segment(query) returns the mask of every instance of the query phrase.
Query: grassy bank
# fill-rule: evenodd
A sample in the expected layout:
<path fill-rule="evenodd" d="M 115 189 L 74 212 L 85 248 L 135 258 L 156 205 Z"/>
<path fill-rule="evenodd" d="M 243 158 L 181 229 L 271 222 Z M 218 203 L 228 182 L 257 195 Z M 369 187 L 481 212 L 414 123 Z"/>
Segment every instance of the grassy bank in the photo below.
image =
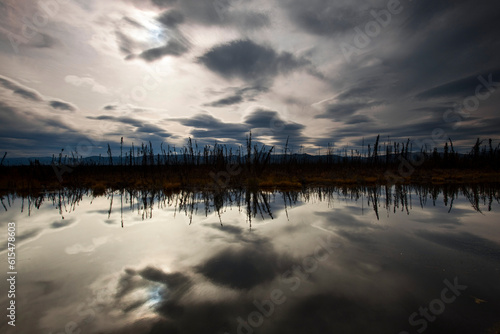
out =
<path fill-rule="evenodd" d="M 146 171 L 140 167 L 100 166 L 76 166 L 71 171 L 62 175 L 62 179 L 58 179 L 57 175 L 52 166 L 21 166 L 3 168 L 0 186 L 0 193 L 17 193 L 22 194 L 56 190 L 63 188 L 76 188 L 91 189 L 95 195 L 103 194 L 107 189 L 149 189 L 162 190 L 195 189 L 217 190 L 227 188 L 247 187 L 265 189 L 290 189 L 308 186 L 367 185 L 385 185 L 394 183 L 405 184 L 490 183 L 500 183 L 500 172 L 493 170 L 463 169 L 416 169 L 413 173 L 400 175 L 398 169 L 370 168 L 338 168 L 307 170 L 298 168 L 288 171 L 284 170 L 278 166 L 270 166 L 258 174 L 247 171 L 243 168 L 233 171 L 232 175 L 224 169 L 222 172 L 201 166 L 193 166 L 180 169 L 167 166 L 152 166 Z"/>
<path fill-rule="evenodd" d="M 322 156 L 312 156 L 301 154 L 290 154 L 286 144 L 283 155 L 273 155 L 274 147 L 252 145 L 251 134 L 247 138 L 246 149 L 240 148 L 234 151 L 223 145 L 206 146 L 200 149 L 190 139 L 186 147 L 174 152 L 168 147 L 155 154 L 150 143 L 137 149 L 133 146 L 128 150 L 121 150 L 119 158 L 113 156 L 108 146 L 108 157 L 91 162 L 85 161 L 73 153 L 70 158 L 61 154 L 53 157 L 51 165 L 44 165 L 34 161 L 28 166 L 0 166 L 0 193 L 17 193 L 22 194 L 57 190 L 63 188 L 78 188 L 89 189 L 98 196 L 108 189 L 149 189 L 164 190 L 189 189 L 212 189 L 245 187 L 265 189 L 289 189 L 322 185 L 382 185 L 395 184 L 500 183 L 500 147 L 492 147 L 492 140 L 484 141 L 478 140 L 467 155 L 455 152 L 452 141 L 446 142 L 441 151 L 437 149 L 413 151 L 410 139 L 406 142 L 380 145 L 378 136 L 373 146 L 368 146 L 365 154 L 352 151 L 350 155 L 334 155 L 332 150 L 327 150 L 327 154 Z"/>

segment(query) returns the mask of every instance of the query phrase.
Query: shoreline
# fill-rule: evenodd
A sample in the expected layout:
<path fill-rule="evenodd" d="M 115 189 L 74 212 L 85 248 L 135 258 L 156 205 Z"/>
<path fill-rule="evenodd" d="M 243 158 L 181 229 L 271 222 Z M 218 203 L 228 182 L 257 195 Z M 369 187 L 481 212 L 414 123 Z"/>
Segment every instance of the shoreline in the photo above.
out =
<path fill-rule="evenodd" d="M 98 196 L 109 190 L 131 189 L 138 190 L 178 191 L 192 189 L 208 191 L 219 191 L 228 188 L 248 188 L 266 190 L 293 190 L 308 187 L 323 187 L 384 186 L 397 184 L 406 185 L 423 185 L 500 184 L 500 171 L 492 170 L 450 168 L 416 169 L 410 175 L 400 176 L 397 169 L 365 166 L 344 168 L 340 167 L 310 166 L 306 168 L 295 168 L 285 169 L 280 166 L 271 166 L 259 171 L 243 168 L 239 170 L 226 168 L 219 171 L 201 166 L 139 166 L 135 167 L 119 166 L 78 166 L 65 173 L 59 178 L 52 166 L 16 166 L 2 167 L 0 181 L 0 194 L 27 194 L 58 190 L 66 188 L 79 188 L 88 189 Z"/>

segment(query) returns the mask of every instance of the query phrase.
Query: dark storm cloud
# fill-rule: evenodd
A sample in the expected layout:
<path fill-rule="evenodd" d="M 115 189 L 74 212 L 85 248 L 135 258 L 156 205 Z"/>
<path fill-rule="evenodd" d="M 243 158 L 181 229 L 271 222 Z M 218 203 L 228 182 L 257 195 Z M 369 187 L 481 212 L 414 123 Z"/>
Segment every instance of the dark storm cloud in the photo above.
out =
<path fill-rule="evenodd" d="M 257 109 L 247 116 L 243 121 L 253 129 L 258 129 L 253 132 L 257 135 L 270 135 L 274 140 L 282 142 L 290 137 L 293 143 L 297 144 L 307 139 L 301 134 L 305 127 L 304 125 L 284 120 L 278 112 L 264 109 Z"/>
<path fill-rule="evenodd" d="M 376 89 L 376 83 L 372 82 L 366 82 L 366 80 L 363 80 L 363 82 L 358 84 L 353 88 L 348 89 L 343 92 L 337 96 L 337 99 L 342 101 L 355 99 L 359 99 L 360 97 L 364 97 L 371 96 L 371 94 L 373 94 Z"/>
<path fill-rule="evenodd" d="M 153 0 L 150 2 L 156 7 L 162 9 L 167 9 L 157 17 L 157 21 L 168 30 L 170 40 L 166 40 L 164 46 L 151 48 L 143 51 L 138 55 L 128 54 L 126 58 L 128 60 L 138 57 L 148 62 L 154 61 L 167 56 L 173 56 L 177 57 L 183 55 L 191 49 L 191 44 L 184 36 L 181 29 L 184 24 L 188 24 L 212 26 L 212 25 L 231 26 L 244 31 L 258 29 L 270 25 L 270 20 L 266 14 L 249 10 L 238 10 L 238 4 L 233 4 L 232 0 L 201 1 L 193 0 L 173 1 Z M 118 38 L 121 49 L 126 51 L 130 49 L 127 42 L 127 36 L 119 36 Z"/>
<path fill-rule="evenodd" d="M 464 97 L 475 95 L 475 90 L 481 83 L 477 77 L 481 75 L 488 81 L 488 75 L 492 73 L 493 81 L 500 81 L 498 62 L 494 56 L 500 51 L 500 42 L 497 37 L 500 33 L 500 27 L 494 23 L 493 12 L 500 10 L 500 2 L 489 1 L 487 5 L 479 6 L 473 1 L 423 1 L 414 2 L 401 2 L 403 9 L 401 13 L 393 16 L 389 25 L 381 30 L 380 34 L 370 39 L 367 47 L 361 50 L 363 54 L 341 64 L 337 69 L 339 76 L 331 82 L 335 91 L 341 91 L 335 102 L 324 108 L 324 113 L 316 117 L 343 122 L 345 126 L 335 130 L 337 138 L 382 133 L 390 135 L 430 137 L 432 129 L 439 128 L 449 129 L 451 125 L 443 121 L 443 115 L 454 102 L 462 102 Z M 323 16 L 315 9 L 318 2 L 327 6 L 355 7 L 362 20 L 354 25 L 363 30 L 366 23 L 375 19 L 369 14 L 371 10 L 381 10 L 388 3 L 380 1 L 364 7 L 357 3 L 332 5 L 331 1 L 315 1 L 306 14 L 316 12 L 320 17 L 311 20 L 307 26 L 298 17 L 304 13 L 292 6 L 288 9 L 297 24 L 310 33 L 325 36 L 322 29 L 316 27 L 323 17 L 330 17 L 327 10 Z M 377 119 L 376 114 L 372 114 L 373 107 L 378 107 L 373 112 L 408 114 L 408 120 L 399 126 L 384 126 L 371 122 L 369 118 Z M 459 129 L 454 129 L 449 133 L 454 139 L 463 136 L 470 138 L 481 133 L 493 134 L 492 128 L 462 123 Z M 332 37 L 353 44 L 354 26 L 344 31 L 346 37 Z M 481 111 L 486 110 L 492 101 L 481 102 Z M 434 120 L 428 119 L 428 113 L 436 113 Z M 420 120 L 415 117 L 415 111 L 422 115 Z M 358 123 L 363 123 L 363 129 L 355 128 Z M 302 4 L 291 1 L 298 9 Z M 395 103 L 402 107 L 396 111 Z M 487 93 L 484 87 L 480 93 Z M 306 8 L 306 2 L 301 7 Z M 342 24 L 337 28 L 342 30 Z"/>
<path fill-rule="evenodd" d="M 240 143 L 244 141 L 250 130 L 255 138 L 258 142 L 260 136 L 269 136 L 275 141 L 284 142 L 288 137 L 296 143 L 307 140 L 301 133 L 305 129 L 304 125 L 289 121 L 283 119 L 279 113 L 275 111 L 258 108 L 247 115 L 244 119 L 242 123 L 226 123 L 208 114 L 199 114 L 190 118 L 176 119 L 171 119 L 187 126 L 196 128 L 190 132 L 196 138 L 231 139 L 235 142 Z"/>
<path fill-rule="evenodd" d="M 140 120 L 130 117 L 124 116 L 120 116 L 102 115 L 100 116 L 88 116 L 87 119 L 98 120 L 104 120 L 123 124 L 128 125 L 133 127 L 135 131 L 142 133 L 151 134 L 161 137 L 168 137 L 172 136 L 172 135 L 160 127 L 151 123 Z"/>
<path fill-rule="evenodd" d="M 167 8 L 181 14 L 185 18 L 183 22 L 195 24 L 199 24 L 209 26 L 215 25 L 228 26 L 250 30 L 263 28 L 270 24 L 270 18 L 264 13 L 255 11 L 248 9 L 240 10 L 242 3 L 238 0 L 225 0 L 203 1 L 193 0 L 173 1 L 151 0 L 159 8 Z"/>
<path fill-rule="evenodd" d="M 4 88 L 13 92 L 13 93 L 18 95 L 26 99 L 34 101 L 43 101 L 43 99 L 41 95 L 36 91 L 25 86 L 20 84 L 17 82 L 11 79 L 0 75 L 0 85 L 4 87 Z"/>
<path fill-rule="evenodd" d="M 189 51 L 189 43 L 184 38 L 178 39 L 174 38 L 169 40 L 165 46 L 149 49 L 142 52 L 139 57 L 147 61 L 147 62 L 151 62 L 162 58 L 169 55 L 172 56 L 180 56 Z"/>
<path fill-rule="evenodd" d="M 344 124 L 353 125 L 355 125 L 363 123 L 370 123 L 375 121 L 372 117 L 365 115 L 353 115 L 349 117 L 348 117 L 344 120 Z"/>
<path fill-rule="evenodd" d="M 476 92 L 477 87 L 480 87 L 479 94 L 484 94 L 490 91 L 489 87 L 495 89 L 500 87 L 500 69 L 489 71 L 446 83 L 437 87 L 432 88 L 418 94 L 416 98 L 425 100 L 430 99 L 456 97 L 456 98 L 469 96 L 473 96 Z M 484 87 L 484 82 L 488 83 L 488 87 Z"/>
<path fill-rule="evenodd" d="M 460 78 L 474 77 L 492 68 L 498 68 L 498 63 L 491 55 L 497 53 L 500 48 L 500 43 L 496 37 L 500 32 L 500 27 L 495 24 L 494 13 L 500 11 L 500 3 L 491 1 L 487 5 L 479 6 L 474 1 L 420 1 L 407 6 L 408 13 L 404 15 L 407 23 L 400 25 L 402 29 L 396 42 L 404 43 L 405 47 L 384 57 L 390 71 L 396 74 L 399 78 L 400 83 L 396 89 L 402 91 L 411 91 L 416 88 L 422 91 L 448 83 L 456 81 L 455 86 L 448 88 L 456 90 L 463 90 L 465 82 L 460 82 Z M 428 14 L 431 9 L 440 11 L 438 15 Z M 472 86 L 469 88 L 472 92 L 466 95 L 473 94 L 476 83 L 471 82 Z M 419 25 L 417 30 L 414 25 Z"/>
<path fill-rule="evenodd" d="M 254 81 L 271 79 L 280 74 L 287 74 L 297 69 L 310 65 L 310 62 L 304 59 L 298 59 L 290 53 L 286 52 L 279 54 L 271 47 L 259 45 L 250 40 L 236 40 L 226 44 L 218 45 L 214 47 L 199 58 L 199 61 L 212 71 L 226 78 L 232 78 L 236 77 Z"/>
<path fill-rule="evenodd" d="M 334 35 L 351 30 L 368 18 L 367 13 L 363 11 L 360 2 L 346 2 L 342 3 L 334 0 L 314 0 L 310 1 L 292 0 L 281 1 L 285 10 L 293 22 L 306 31 L 312 34 L 332 37 Z"/>
<path fill-rule="evenodd" d="M 147 108 L 139 107 L 134 105 L 128 104 L 124 104 L 117 102 L 113 102 L 115 103 L 111 103 L 104 105 L 101 109 L 101 110 L 108 111 L 117 111 L 125 113 L 131 113 L 135 114 L 144 112 L 145 111 L 149 109 Z"/>
<path fill-rule="evenodd" d="M 89 140 L 86 136 L 70 126 L 64 123 L 60 116 L 52 114 L 48 112 L 42 112 L 49 107 L 44 104 L 36 106 L 15 107 L 0 101 L 0 139 L 3 149 L 18 155 L 34 154 L 36 152 L 40 153 L 40 147 L 43 147 L 43 152 L 53 152 L 57 152 L 66 147 L 69 143 L 78 144 L 86 144 L 97 145 L 102 144 Z"/>
<path fill-rule="evenodd" d="M 270 89 L 266 84 L 257 82 L 257 83 L 253 84 L 255 85 L 243 87 L 237 90 L 235 94 L 240 94 L 249 100 L 254 100 L 257 96 L 261 94 L 269 91 Z"/>
<path fill-rule="evenodd" d="M 171 28 L 175 28 L 178 25 L 184 22 L 184 15 L 179 11 L 175 10 L 171 10 L 165 12 L 158 17 L 157 20 L 161 23 L 167 27 Z"/>
<path fill-rule="evenodd" d="M 429 112 L 438 114 L 442 114 L 448 110 L 453 108 L 453 104 L 449 103 L 445 103 L 436 105 L 429 104 L 428 106 L 411 109 L 412 112 L 422 113 Z"/>
<path fill-rule="evenodd" d="M 232 124 L 226 123 L 208 114 L 198 114 L 190 118 L 184 119 L 178 119 L 179 123 L 183 125 L 192 127 L 210 129 L 218 130 L 227 127 L 238 126 L 238 124 Z"/>
<path fill-rule="evenodd" d="M 371 75 L 367 75 L 363 78 L 356 77 L 352 79 L 347 88 L 343 88 L 340 94 L 330 101 L 322 102 L 319 107 L 324 111 L 314 117 L 317 118 L 326 118 L 338 122 L 342 122 L 345 124 L 356 124 L 356 122 L 365 123 L 372 119 L 366 115 L 358 114 L 363 111 L 366 112 L 375 107 L 382 105 L 385 102 L 380 98 L 384 95 L 379 80 L 372 78 Z"/>
<path fill-rule="evenodd" d="M 238 104 L 243 101 L 243 97 L 240 95 L 234 95 L 206 104 L 205 105 L 205 106 L 216 107 L 222 107 L 230 105 Z"/>
<path fill-rule="evenodd" d="M 165 136 L 170 136 L 170 134 L 166 132 L 162 128 L 152 124 L 146 124 L 137 129 L 137 131 L 145 133 L 152 133 Z"/>
<path fill-rule="evenodd" d="M 329 134 L 327 138 L 320 138 L 313 142 L 317 145 L 326 146 L 328 143 L 341 141 L 347 138 L 358 138 L 354 140 L 350 140 L 350 144 L 356 146 L 361 147 L 363 137 L 365 146 L 369 143 L 373 144 L 378 133 L 382 142 L 390 138 L 389 142 L 405 142 L 408 138 L 412 140 L 412 149 L 418 151 L 422 148 L 429 150 L 437 146 L 441 151 L 446 141 L 450 138 L 453 140 L 455 149 L 464 153 L 468 153 L 471 149 L 478 137 L 485 138 L 495 138 L 497 131 L 491 129 L 497 129 L 500 125 L 500 120 L 496 118 L 484 118 L 470 117 L 466 120 L 461 121 L 459 127 L 454 128 L 454 123 L 447 123 L 443 121 L 442 114 L 439 113 L 425 118 L 413 117 L 410 119 L 387 125 L 374 120 L 369 122 L 363 123 L 361 128 L 359 124 L 351 124 L 347 120 L 342 127 L 337 128 Z M 456 142 L 461 140 L 461 145 Z"/>
<path fill-rule="evenodd" d="M 310 105 L 313 99 L 322 100 L 334 96 L 316 118 L 336 121 L 335 131 L 326 128 L 322 135 L 342 140 L 348 137 L 375 136 L 379 133 L 396 137 L 430 137 L 434 128 L 445 128 L 450 138 L 468 140 L 478 136 L 494 136 L 499 121 L 493 110 L 496 97 L 481 102 L 478 112 L 461 123 L 459 128 L 453 129 L 442 118 L 454 102 L 461 102 L 465 96 L 473 96 L 480 82 L 477 78 L 480 74 L 487 80 L 490 73 L 494 82 L 500 82 L 500 71 L 496 55 L 500 52 L 500 26 L 496 23 L 500 5 L 498 1 L 487 0 L 482 6 L 470 0 L 437 0 L 401 1 L 403 10 L 400 14 L 392 16 L 390 23 L 362 49 L 362 55 L 352 57 L 350 62 L 343 59 L 339 45 L 344 41 L 353 44 L 354 27 L 364 30 L 366 23 L 375 20 L 369 12 L 387 8 L 387 0 L 356 1 L 316 0 L 309 1 L 291 0 L 276 0 L 276 15 L 264 12 L 257 1 L 217 0 L 213 1 L 182 0 L 153 0 L 148 2 L 129 0 L 144 9 L 154 10 L 157 23 L 153 22 L 162 32 L 164 40 L 160 43 L 135 40 L 128 32 L 138 29 L 143 33 L 148 29 L 130 16 L 113 25 L 118 46 L 127 59 L 141 59 L 149 63 L 164 57 L 176 57 L 183 62 L 198 61 L 202 73 L 208 69 L 224 78 L 245 80 L 250 90 L 231 87 L 207 94 L 206 99 L 194 103 L 212 108 L 236 109 L 249 101 L 258 101 L 259 94 L 265 91 L 281 96 L 293 94 L 283 92 L 287 87 L 273 87 L 274 78 L 291 73 L 298 76 L 307 73 L 320 78 L 319 68 L 324 74 L 323 87 L 312 93 L 311 101 L 298 101 L 304 105 Z M 274 141 L 289 136 L 304 140 L 308 140 L 300 135 L 308 129 L 284 119 L 273 126 L 261 126 L 269 119 L 263 119 L 257 123 L 250 117 L 250 122 L 208 124 L 204 127 L 193 127 L 191 134 L 212 140 L 222 138 L 237 141 L 243 140 L 251 128 L 255 137 L 270 135 Z M 183 28 L 197 36 L 200 27 L 225 27 L 236 40 L 223 44 L 217 37 L 212 48 L 199 52 L 194 40 L 185 41 Z M 0 87 L 9 90 L 8 98 L 14 95 L 25 102 L 43 102 L 45 110 L 53 112 L 71 111 L 63 106 L 48 108 L 49 99 L 14 81 L 0 77 Z M 41 32 L 28 45 L 46 49 L 30 49 L 48 59 L 50 48 L 59 43 L 54 38 Z M 142 124 L 138 126 L 131 123 L 133 133 L 151 134 L 162 130 L 155 124 Z M 60 119 L 47 119 L 42 124 L 53 127 L 64 126 Z M 276 30 L 257 35 L 252 29 L 267 28 Z M 280 22 L 284 13 L 288 30 L 282 33 Z M 306 75 L 304 79 L 304 87 L 311 83 Z M 493 86 L 496 90 L 491 96 L 498 96 L 498 86 Z M 121 110 L 110 105 L 106 110 Z M 317 138 L 318 143 L 332 138 Z M 264 91 L 250 87 L 266 87 Z M 47 131 L 44 138 L 51 138 Z M 396 119 L 402 124 L 393 124 Z M 187 55 L 195 50 L 199 53 Z M 76 129 L 64 129 L 69 132 Z"/>
<path fill-rule="evenodd" d="M 453 128 L 454 123 L 444 123 L 441 116 L 436 118 L 419 121 L 407 122 L 399 126 L 394 125 L 384 129 L 379 125 L 379 129 L 385 131 L 385 134 L 392 136 L 391 131 L 395 137 L 405 138 L 405 137 L 413 139 L 420 138 L 425 139 L 429 144 L 433 142 L 440 148 L 449 137 L 454 141 L 461 140 L 470 143 L 470 149 L 477 137 L 493 136 L 497 133 L 492 131 L 492 127 L 496 125 L 500 125 L 500 120 L 488 118 L 482 118 L 470 117 L 467 121 L 462 121 L 459 127 Z M 443 131 L 443 137 L 433 140 L 433 134 L 434 130 Z"/>
<path fill-rule="evenodd" d="M 457 6 L 467 2 L 467 0 L 449 0 L 431 1 L 426 0 L 413 3 L 411 8 L 412 12 L 405 20 L 402 25 L 407 31 L 417 32 L 421 29 L 425 29 L 428 25 L 430 23 L 434 20 L 441 17 L 447 13 L 453 5 Z"/>
<path fill-rule="evenodd" d="M 359 111 L 365 109 L 378 105 L 380 103 L 372 102 L 349 102 L 345 103 L 341 103 L 333 104 L 327 107 L 326 112 L 317 116 L 317 118 L 329 118 L 336 121 L 340 121 L 348 119 Z"/>
<path fill-rule="evenodd" d="M 52 108 L 61 110 L 65 111 L 69 111 L 73 112 L 77 110 L 77 108 L 73 105 L 69 103 L 61 101 L 53 100 L 49 101 L 49 103 Z"/>
<path fill-rule="evenodd" d="M 20 88 L 17 89 L 12 92 L 21 96 L 24 98 L 35 101 L 40 101 L 42 100 L 40 96 L 35 92 L 34 91 Z"/>
<path fill-rule="evenodd" d="M 184 119 L 172 119 L 178 122 L 185 126 L 193 127 L 194 128 L 191 132 L 194 138 L 198 138 L 210 141 L 216 141 L 229 139 L 240 143 L 244 141 L 249 129 L 248 127 L 242 124 L 234 123 L 226 123 L 208 114 L 199 114 L 190 118 Z"/>
<path fill-rule="evenodd" d="M 248 124 L 254 128 L 267 128 L 271 127 L 274 120 L 280 121 L 278 112 L 262 109 L 257 109 L 246 117 L 244 121 Z M 297 129 L 301 129 L 304 127 L 297 124 L 292 127 Z"/>
<path fill-rule="evenodd" d="M 363 123 L 363 127 L 368 123 L 376 122 L 372 116 L 358 113 L 363 111 L 370 113 L 370 109 L 382 105 L 383 101 L 378 101 L 362 99 L 351 99 L 351 91 L 348 91 L 337 97 L 337 102 L 326 105 L 324 112 L 316 116 L 316 118 L 327 118 L 337 122 L 341 122 L 345 125 L 351 125 L 355 126 Z M 367 130 L 365 127 L 363 131 Z M 371 90 L 365 90 L 370 92 Z"/>
<path fill-rule="evenodd" d="M 93 147 L 103 144 L 99 141 L 93 141 L 78 129 L 66 124 L 65 120 L 57 110 L 70 111 L 78 110 L 73 104 L 60 100 L 48 99 L 36 91 L 22 85 L 6 77 L 0 77 L 0 86 L 6 89 L 0 89 L 1 98 L 0 103 L 0 140 L 3 149 L 19 156 L 42 156 L 58 152 L 69 145 L 87 147 Z"/>
<path fill-rule="evenodd" d="M 225 107 L 225 106 L 238 104 L 246 100 L 254 101 L 257 96 L 270 90 L 266 85 L 260 84 L 262 85 L 256 85 L 239 88 L 235 89 L 231 88 L 227 90 L 229 93 L 226 97 L 218 99 L 216 101 L 204 104 L 204 106 L 217 107 Z M 219 94 L 214 95 L 220 95 Z"/>
<path fill-rule="evenodd" d="M 405 37 L 415 35 L 417 38 L 419 33 L 426 34 L 429 40 L 422 52 L 429 51 L 435 57 L 445 57 L 452 54 L 460 54 L 459 58 L 454 56 L 442 64 L 446 67 L 457 66 L 459 62 L 480 65 L 483 59 L 491 58 L 482 51 L 498 47 L 499 43 L 492 39 L 500 30 L 494 23 L 495 12 L 500 8 L 499 3 L 495 1 L 490 1 L 479 7 L 476 2 L 468 0 L 461 0 L 457 1 L 447 0 L 435 1 L 427 0 L 415 2 L 411 7 L 411 12 L 402 24 L 405 32 Z M 488 63 L 481 64 L 488 67 L 496 63 L 490 59 Z M 439 34 L 432 33 L 439 28 Z M 467 74 L 467 67 L 462 68 Z M 424 65 L 429 63 L 425 60 Z"/>

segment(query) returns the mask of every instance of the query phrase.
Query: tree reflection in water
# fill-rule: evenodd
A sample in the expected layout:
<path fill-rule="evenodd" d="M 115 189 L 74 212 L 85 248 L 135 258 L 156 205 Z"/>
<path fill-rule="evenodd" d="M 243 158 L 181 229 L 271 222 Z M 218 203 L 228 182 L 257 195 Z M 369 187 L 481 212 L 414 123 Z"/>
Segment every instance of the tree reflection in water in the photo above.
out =
<path fill-rule="evenodd" d="M 222 225 L 223 223 L 223 213 L 230 207 L 237 207 L 240 212 L 244 211 L 251 229 L 253 219 L 259 217 L 263 219 L 273 219 L 271 202 L 283 209 L 288 219 L 288 209 L 302 202 L 306 203 L 316 201 L 332 203 L 337 199 L 348 199 L 362 202 L 363 208 L 365 203 L 371 208 L 378 219 L 382 208 L 388 214 L 403 211 L 409 215 L 415 204 L 422 208 L 428 205 L 435 205 L 441 194 L 444 206 L 449 208 L 448 212 L 452 211 L 454 201 L 460 197 L 466 198 L 474 210 L 480 213 L 484 210 L 490 211 L 494 202 L 500 203 L 500 184 L 477 184 L 445 185 L 408 185 L 374 186 L 308 187 L 298 190 L 265 190 L 254 188 L 223 189 L 216 191 L 189 189 L 168 192 L 130 189 L 108 190 L 104 194 L 109 200 L 108 220 L 113 211 L 114 197 L 119 197 L 122 228 L 124 226 L 123 215 L 124 207 L 128 206 L 131 211 L 137 211 L 143 220 L 152 218 L 154 210 L 174 208 L 174 212 L 186 215 L 192 224 L 193 215 L 203 212 L 206 217 L 213 212 L 217 214 Z M 51 202 L 64 219 L 64 213 L 75 211 L 79 203 L 86 197 L 90 197 L 92 202 L 95 197 L 90 190 L 81 188 L 73 188 L 52 192 L 24 195 L 8 194 L 0 197 L 1 204 L 6 212 L 16 200 L 21 200 L 21 212 L 27 211 L 31 216 L 45 202 Z"/>

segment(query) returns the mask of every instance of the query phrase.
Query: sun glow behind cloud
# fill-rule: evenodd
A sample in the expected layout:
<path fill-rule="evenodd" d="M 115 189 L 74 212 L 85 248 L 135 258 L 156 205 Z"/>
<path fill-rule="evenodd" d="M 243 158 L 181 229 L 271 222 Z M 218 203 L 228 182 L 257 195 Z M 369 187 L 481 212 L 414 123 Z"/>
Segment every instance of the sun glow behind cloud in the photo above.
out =
<path fill-rule="evenodd" d="M 367 47 L 350 59 L 345 58 L 340 47 L 343 42 L 353 45 L 356 31 L 375 19 L 369 13 L 386 5 L 384 1 L 362 2 L 314 1 L 307 5 L 299 0 L 237 1 L 214 3 L 191 0 L 179 1 L 70 1 L 61 6 L 31 40 L 18 46 L 18 54 L 12 48 L 8 33 L 22 34 L 23 22 L 18 17 L 32 18 L 41 9 L 30 1 L 3 1 L 0 41 L 1 74 L 6 78 L 25 83 L 26 88 L 72 105 L 76 111 L 71 120 L 62 115 L 59 123 L 78 124 L 70 129 L 80 137 L 95 136 L 98 127 L 103 144 L 108 140 L 114 148 L 122 135 L 127 143 L 151 140 L 156 146 L 163 141 L 182 146 L 189 136 L 203 144 L 217 141 L 239 143 L 252 128 L 257 142 L 275 145 L 290 137 L 296 147 L 302 145 L 312 153 L 332 142 L 338 150 L 348 143 L 354 147 L 379 135 L 384 138 L 427 138 L 434 128 L 442 128 L 458 143 L 473 141 L 478 136 L 495 136 L 500 121 L 494 109 L 500 98 L 495 92 L 481 103 L 477 111 L 457 127 L 443 120 L 443 115 L 454 102 L 460 103 L 469 95 L 474 95 L 478 76 L 492 74 L 494 83 L 499 80 L 498 62 L 493 57 L 499 47 L 496 38 L 499 28 L 489 23 L 492 10 L 480 10 L 473 2 L 465 1 L 451 7 L 443 1 L 411 3 L 376 36 L 371 37 Z M 38 148 L 40 155 L 51 155 L 55 146 L 75 140 L 66 136 L 68 129 L 57 131 L 52 122 L 51 129 L 59 138 Z M 31 108 L 36 108 L 26 94 L 2 95 L 8 110 L 29 103 Z M 4 138 L 3 143 L 19 142 L 16 151 L 31 155 L 38 151 L 24 145 L 41 138 Z M 259 109 L 274 113 L 291 127 L 284 130 L 273 126 Z M 200 113 L 210 114 L 216 121 L 207 124 L 196 122 Z M 254 112 L 260 119 L 250 125 L 245 120 Z M 464 26 L 446 25 L 442 22 L 464 22 Z M 436 13 L 429 16 L 428 8 L 434 8 Z M 7 111 L 0 115 L 6 120 Z"/>
<path fill-rule="evenodd" d="M 147 11 L 136 11 L 133 16 L 129 18 L 130 22 L 134 22 L 142 26 L 142 27 L 135 26 L 132 24 L 127 28 L 122 31 L 134 40 L 139 42 L 150 43 L 151 47 L 159 46 L 165 41 L 166 35 L 165 30 L 157 20 L 158 13 Z"/>

